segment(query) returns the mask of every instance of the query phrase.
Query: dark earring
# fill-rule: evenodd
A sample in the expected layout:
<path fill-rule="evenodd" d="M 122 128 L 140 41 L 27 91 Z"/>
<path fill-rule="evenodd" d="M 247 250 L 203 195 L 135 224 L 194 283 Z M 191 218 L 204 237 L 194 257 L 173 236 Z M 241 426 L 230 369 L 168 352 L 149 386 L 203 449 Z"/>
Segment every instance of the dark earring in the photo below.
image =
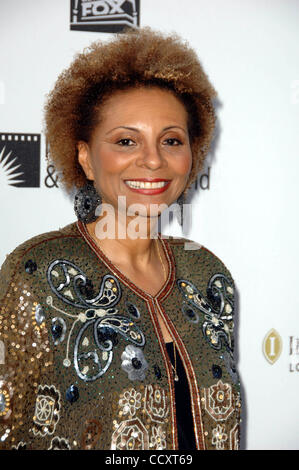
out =
<path fill-rule="evenodd" d="M 94 186 L 92 181 L 88 181 L 86 185 L 82 187 L 76 192 L 74 202 L 74 209 L 78 219 L 84 223 L 89 223 L 93 222 L 97 219 L 96 210 L 98 206 L 102 203 L 102 198 L 96 190 Z"/>
<path fill-rule="evenodd" d="M 177 219 L 181 227 L 183 226 L 183 205 L 185 201 L 185 197 L 184 192 L 178 197 L 177 202 L 178 205 L 179 203 L 179 211 L 176 213 Z"/>

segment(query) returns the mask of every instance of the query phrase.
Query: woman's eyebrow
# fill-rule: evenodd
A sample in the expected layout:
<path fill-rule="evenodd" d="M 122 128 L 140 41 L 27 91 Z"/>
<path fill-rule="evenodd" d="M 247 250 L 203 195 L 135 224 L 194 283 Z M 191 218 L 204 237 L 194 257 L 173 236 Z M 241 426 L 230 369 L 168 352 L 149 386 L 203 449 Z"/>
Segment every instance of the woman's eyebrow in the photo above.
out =
<path fill-rule="evenodd" d="M 181 130 L 185 133 L 187 134 L 187 131 L 183 128 L 181 126 L 175 125 L 171 125 L 173 126 L 169 126 L 163 129 L 163 131 L 169 130 L 170 129 L 177 128 Z"/>
<path fill-rule="evenodd" d="M 111 132 L 117 129 L 126 129 L 134 131 L 139 132 L 139 130 L 137 128 L 125 126 L 118 126 L 110 130 L 105 134 L 107 135 L 111 133 Z"/>
<path fill-rule="evenodd" d="M 111 132 L 117 129 L 125 129 L 134 131 L 139 133 L 141 131 L 137 128 L 126 126 L 119 126 L 110 130 L 105 134 L 107 135 L 111 133 Z M 187 134 L 187 131 L 183 128 L 180 126 L 176 125 L 173 125 L 163 128 L 162 132 L 172 129 L 176 128 L 180 129 L 185 133 Z"/>

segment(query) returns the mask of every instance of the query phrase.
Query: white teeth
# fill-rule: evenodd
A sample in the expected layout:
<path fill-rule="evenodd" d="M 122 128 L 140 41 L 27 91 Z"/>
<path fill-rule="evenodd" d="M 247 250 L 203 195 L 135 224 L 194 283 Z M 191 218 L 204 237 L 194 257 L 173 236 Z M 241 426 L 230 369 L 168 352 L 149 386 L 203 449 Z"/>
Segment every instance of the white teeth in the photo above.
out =
<path fill-rule="evenodd" d="M 128 185 L 128 186 L 133 188 L 148 189 L 155 189 L 164 187 L 168 182 L 150 182 L 132 181 L 128 180 L 124 182 Z"/>

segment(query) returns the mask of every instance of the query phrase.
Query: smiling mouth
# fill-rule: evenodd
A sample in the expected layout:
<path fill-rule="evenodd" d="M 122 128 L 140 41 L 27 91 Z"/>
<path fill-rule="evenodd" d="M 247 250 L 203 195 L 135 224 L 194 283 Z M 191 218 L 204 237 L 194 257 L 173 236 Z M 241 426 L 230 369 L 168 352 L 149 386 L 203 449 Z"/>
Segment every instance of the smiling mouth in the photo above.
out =
<path fill-rule="evenodd" d="M 156 179 L 132 179 L 124 180 L 125 184 L 133 191 L 137 192 L 141 192 L 144 194 L 157 194 L 166 190 L 170 184 L 172 180 L 168 180 L 159 178 L 154 178 Z"/>
<path fill-rule="evenodd" d="M 170 183 L 170 180 L 157 181 L 153 182 L 146 181 L 126 180 L 125 181 L 126 185 L 132 188 L 141 189 L 158 189 L 162 188 Z"/>

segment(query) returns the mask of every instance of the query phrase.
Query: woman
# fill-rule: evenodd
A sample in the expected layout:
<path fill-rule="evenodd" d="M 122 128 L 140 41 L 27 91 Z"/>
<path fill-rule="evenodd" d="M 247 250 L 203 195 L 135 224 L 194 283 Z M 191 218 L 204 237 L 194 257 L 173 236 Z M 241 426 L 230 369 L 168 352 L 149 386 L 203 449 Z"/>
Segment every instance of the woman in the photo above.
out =
<path fill-rule="evenodd" d="M 0 411 L 1 429 L 0 448 L 55 449 L 237 449 L 239 445 L 240 401 L 240 386 L 233 359 L 233 315 L 234 283 L 230 273 L 218 257 L 204 247 L 183 238 L 164 237 L 156 230 L 158 218 L 164 208 L 183 198 L 201 168 L 212 139 L 215 117 L 212 101 L 215 93 L 193 50 L 176 35 L 165 35 L 146 28 L 117 35 L 108 43 L 95 42 L 74 60 L 70 67 L 60 75 L 45 107 L 45 126 L 51 157 L 67 190 L 76 188 L 75 209 L 78 220 L 64 228 L 32 238 L 18 247 L 5 260 L 0 275 L 1 301 L 0 334 L 2 349 Z"/>

